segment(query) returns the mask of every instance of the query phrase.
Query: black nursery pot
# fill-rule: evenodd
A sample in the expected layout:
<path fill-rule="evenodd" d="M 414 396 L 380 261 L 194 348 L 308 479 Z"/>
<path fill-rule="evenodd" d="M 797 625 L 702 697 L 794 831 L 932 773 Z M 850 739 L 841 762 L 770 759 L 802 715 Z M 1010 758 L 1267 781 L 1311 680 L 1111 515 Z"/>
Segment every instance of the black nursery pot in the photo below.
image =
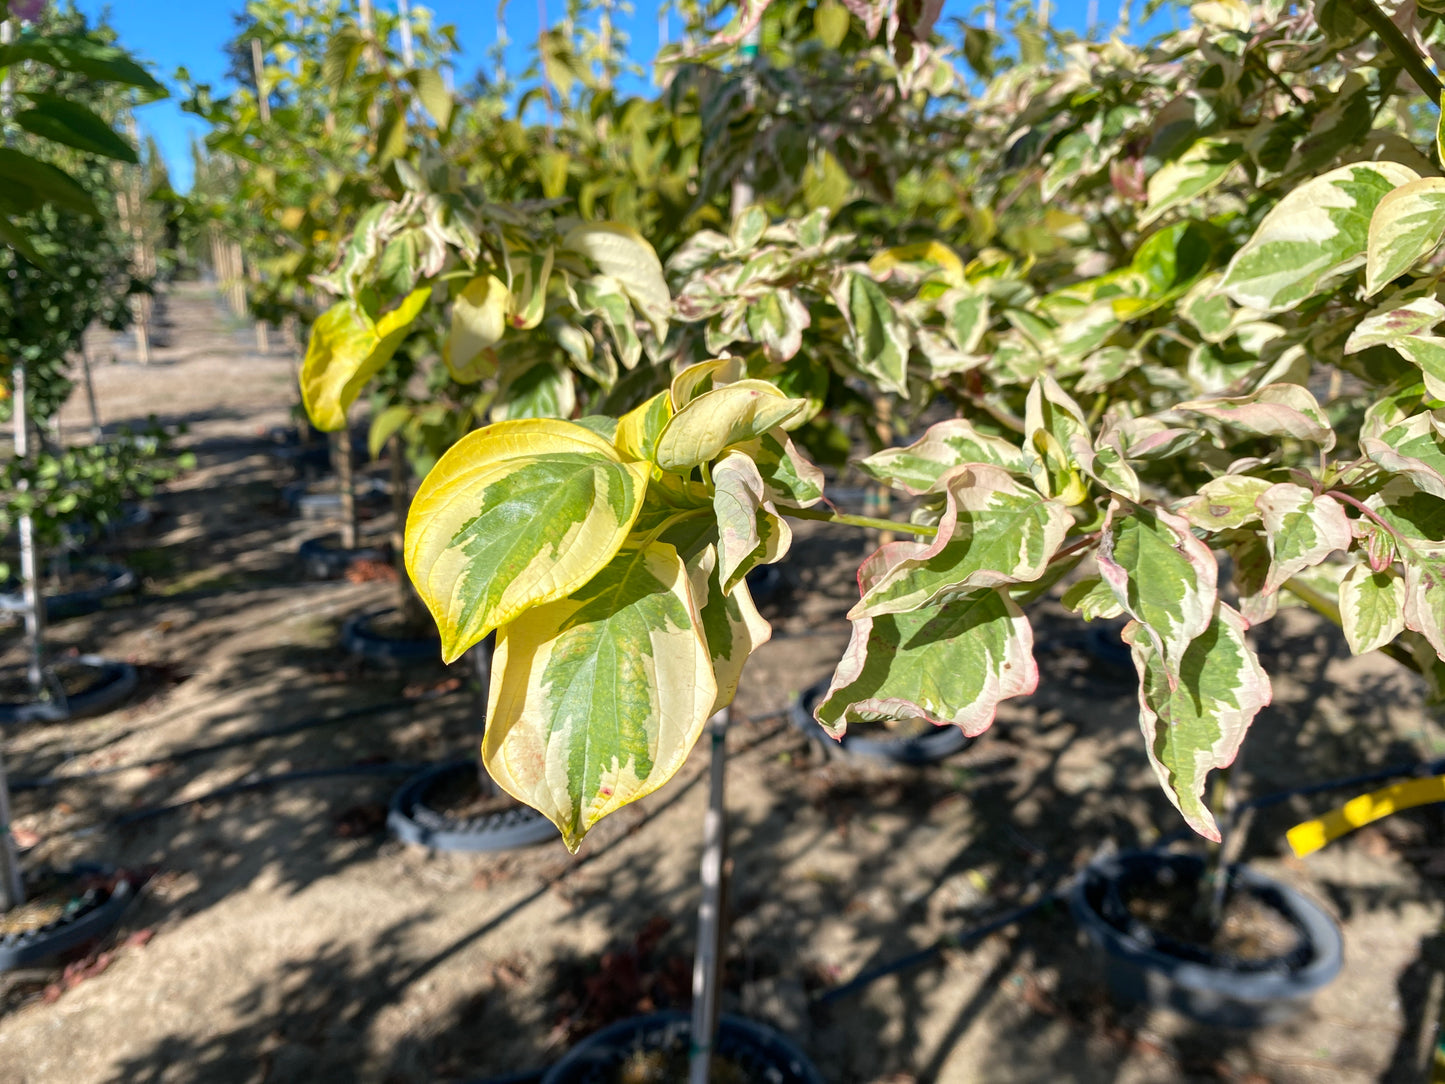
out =
<path fill-rule="evenodd" d="M 305 574 L 309 579 L 330 580 L 342 578 L 355 561 L 366 561 L 389 564 L 392 558 L 390 545 L 364 546 L 349 549 L 342 547 L 339 534 L 334 533 L 303 540 L 297 551 Z"/>
<path fill-rule="evenodd" d="M 1230 873 L 1234 893 L 1245 893 L 1285 918 L 1294 929 L 1297 941 L 1288 952 L 1269 959 L 1247 960 L 1217 955 L 1200 946 L 1175 942 L 1131 917 L 1121 902 L 1123 887 L 1175 879 L 1184 884 L 1199 884 L 1206 867 L 1201 856 L 1160 851 L 1137 851 L 1102 857 L 1088 866 L 1070 891 L 1069 904 L 1074 918 L 1102 960 L 1109 988 L 1119 1002 L 1169 1008 L 1204 1024 L 1229 1028 L 1255 1028 L 1286 1020 L 1302 1011 L 1316 992 L 1336 977 L 1343 963 L 1341 930 L 1320 906 L 1296 890 L 1245 866 L 1234 867 Z"/>
<path fill-rule="evenodd" d="M 42 596 L 46 619 L 52 621 L 89 614 L 101 610 L 110 599 L 138 593 L 141 581 L 133 571 L 117 564 L 103 563 L 90 566 L 101 578 L 101 582 L 89 588 Z M 18 588 L 0 593 L 0 612 L 20 613 L 25 609 L 24 591 Z"/>
<path fill-rule="evenodd" d="M 116 924 L 135 896 L 131 881 L 121 879 L 111 889 L 93 888 L 86 891 L 77 901 L 76 905 L 54 921 L 42 927 L 17 934 L 0 935 L 0 972 L 21 968 L 63 953 L 106 935 Z M 98 872 L 92 868 L 77 868 L 74 873 L 80 877 Z"/>
<path fill-rule="evenodd" d="M 477 759 L 460 759 L 431 767 L 410 778 L 391 800 L 387 823 L 392 833 L 403 842 L 444 851 L 484 852 L 506 850 L 558 839 L 558 830 L 546 817 L 526 805 L 468 818 L 453 816 L 428 806 L 428 799 L 446 785 L 460 777 L 476 777 L 479 767 Z"/>
<path fill-rule="evenodd" d="M 543 1076 L 541 1084 L 611 1084 L 629 1060 L 642 1052 L 688 1049 L 691 1030 L 690 1016 L 677 1010 L 630 1018 L 611 1025 L 584 1040 Z M 734 1064 L 750 1084 L 825 1084 L 822 1076 L 790 1039 L 774 1029 L 743 1018 L 724 1014 L 720 1019 L 713 1054 Z"/>
<path fill-rule="evenodd" d="M 391 665 L 404 665 L 428 661 L 441 661 L 441 638 L 435 631 L 416 637 L 395 637 L 384 634 L 375 627 L 378 619 L 397 612 L 392 608 L 386 608 L 355 615 L 342 624 L 341 639 L 342 647 L 352 655 L 372 662 Z"/>
<path fill-rule="evenodd" d="M 76 695 L 49 699 L 0 702 L 0 725 L 36 722 L 57 722 L 102 714 L 120 705 L 134 692 L 138 682 L 138 673 L 132 664 L 95 655 L 83 655 L 68 661 L 95 671 L 96 681 Z M 24 668 L 11 667 L 5 672 L 15 672 Z"/>
<path fill-rule="evenodd" d="M 851 757 L 909 765 L 921 765 L 935 762 L 960 752 L 975 741 L 955 725 L 937 726 L 919 735 L 903 737 L 876 737 L 846 732 L 841 742 L 831 737 L 813 717 L 813 709 L 829 688 L 830 679 L 824 678 L 803 691 L 789 709 L 789 719 L 800 731 L 817 740 L 829 754 L 840 752 Z"/>

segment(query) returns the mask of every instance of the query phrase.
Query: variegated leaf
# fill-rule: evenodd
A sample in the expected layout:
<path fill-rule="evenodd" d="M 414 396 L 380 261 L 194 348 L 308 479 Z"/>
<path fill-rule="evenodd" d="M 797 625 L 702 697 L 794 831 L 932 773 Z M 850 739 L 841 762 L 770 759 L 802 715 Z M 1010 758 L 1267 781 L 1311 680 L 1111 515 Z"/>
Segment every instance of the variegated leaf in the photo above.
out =
<path fill-rule="evenodd" d="M 1276 591 L 1289 578 L 1320 563 L 1336 550 L 1347 550 L 1353 540 L 1349 520 L 1341 503 L 1327 495 L 1317 496 L 1307 488 L 1291 483 L 1280 483 L 1270 487 L 1257 499 L 1271 559 L 1271 567 L 1264 586 L 1264 594 Z"/>
<path fill-rule="evenodd" d="M 724 449 L 753 439 L 798 417 L 807 407 L 806 400 L 788 398 L 766 381 L 748 379 L 729 384 L 704 393 L 681 407 L 664 428 L 657 441 L 655 462 L 663 470 L 680 473 L 716 458 Z"/>
<path fill-rule="evenodd" d="M 1377 345 L 1393 346 L 1403 338 L 1431 330 L 1445 318 L 1445 306 L 1433 297 L 1423 296 L 1394 307 L 1372 313 L 1355 326 L 1344 346 L 1344 354 L 1352 354 Z"/>
<path fill-rule="evenodd" d="M 765 356 L 773 363 L 781 363 L 792 359 L 802 347 L 802 332 L 811 325 L 811 317 L 806 307 L 793 291 L 781 288 L 763 293 L 747 305 L 745 320 L 749 336 L 764 347 Z"/>
<path fill-rule="evenodd" d="M 716 550 L 709 546 L 702 549 L 687 565 L 694 598 L 700 602 L 701 627 L 711 656 L 717 690 L 712 712 L 719 710 L 732 702 L 744 667 L 752 652 L 771 638 L 772 628 L 757 610 L 746 582 L 742 581 L 730 592 L 724 592 L 717 571 Z"/>
<path fill-rule="evenodd" d="M 906 326 L 886 294 L 870 277 L 857 272 L 845 272 L 833 292 L 834 300 L 847 322 L 854 361 L 860 371 L 874 379 L 882 390 L 900 395 L 907 395 L 907 363 L 910 347 Z"/>
<path fill-rule="evenodd" d="M 1282 312 L 1314 294 L 1321 285 L 1365 263 L 1370 218 L 1385 195 L 1399 186 L 1418 179 L 1418 174 L 1403 165 L 1385 161 L 1346 165 L 1315 178 L 1292 190 L 1271 209 L 1248 242 L 1238 251 L 1228 267 L 1221 287 L 1237 304 L 1267 312 Z"/>
<path fill-rule="evenodd" d="M 1109 507 L 1096 556 L 1101 575 L 1111 587 L 1125 612 L 1142 624 L 1149 633 L 1169 672 L 1174 675 L 1190 642 L 1209 626 L 1217 596 L 1218 566 L 1210 549 L 1192 533 L 1188 521 L 1165 511 L 1138 506 L 1126 509 L 1116 498 Z"/>
<path fill-rule="evenodd" d="M 493 630 L 533 607 L 566 597 L 590 581 L 617 553 L 642 505 L 648 474 L 647 464 L 623 463 L 611 443 L 584 427 L 563 421 L 533 419 L 501 422 L 467 435 L 447 452 L 423 481 L 411 505 L 405 536 L 405 563 L 413 584 L 438 623 L 445 661 L 451 662 Z"/>
<path fill-rule="evenodd" d="M 632 306 L 620 282 L 608 275 L 598 275 L 569 283 L 569 292 L 580 315 L 599 315 L 607 328 L 617 349 L 618 357 L 624 368 L 631 370 L 641 361 L 642 347 L 637 334 Z"/>
<path fill-rule="evenodd" d="M 535 607 L 499 630 L 482 752 L 487 772 L 508 793 L 539 810 L 556 824 L 573 853 L 600 818 L 654 791 L 676 773 L 697 740 L 717 698 L 712 662 L 683 563 L 673 547 L 655 542 L 645 548 L 621 551 L 571 597 Z"/>
<path fill-rule="evenodd" d="M 1124 613 L 1123 608 L 1111 587 L 1099 576 L 1089 576 L 1071 585 L 1061 598 L 1061 604 L 1069 611 L 1077 614 L 1086 621 L 1117 618 Z"/>
<path fill-rule="evenodd" d="M 547 293 L 554 261 L 554 250 L 549 245 L 543 253 L 519 252 L 510 254 L 508 260 L 511 282 L 511 287 L 507 308 L 507 318 L 510 326 L 517 329 L 533 329 L 541 322 L 545 313 Z"/>
<path fill-rule="evenodd" d="M 324 431 L 336 431 L 346 427 L 346 414 L 364 386 L 389 360 L 425 306 L 431 292 L 428 286 L 411 292 L 398 307 L 375 320 L 356 302 L 344 299 L 327 310 L 314 323 L 299 378 L 303 403 L 312 423 Z"/>
<path fill-rule="evenodd" d="M 1176 159 L 1160 167 L 1147 182 L 1146 205 L 1138 223 L 1141 229 L 1174 208 L 1191 202 L 1223 181 L 1237 162 L 1243 157 L 1244 147 L 1240 139 L 1224 136 L 1207 136 L 1197 140 Z"/>
<path fill-rule="evenodd" d="M 594 222 L 577 225 L 566 234 L 563 244 L 566 249 L 584 255 L 606 276 L 618 283 L 650 325 L 658 341 L 665 339 L 672 310 L 672 302 L 661 264 L 652 246 L 633 228 L 617 222 Z"/>
<path fill-rule="evenodd" d="M 962 290 L 950 290 L 936 300 L 936 307 L 945 317 L 945 333 L 956 348 L 964 354 L 972 354 L 977 350 L 990 322 L 990 308 L 987 294 Z"/>
<path fill-rule="evenodd" d="M 936 492 L 940 487 L 940 479 L 948 472 L 965 463 L 993 464 L 1015 474 L 1028 474 L 1028 460 L 1023 450 L 1006 439 L 979 432 L 968 420 L 957 418 L 937 423 L 929 428 L 919 440 L 905 447 L 889 448 L 864 458 L 858 465 L 868 475 L 912 495 Z"/>
<path fill-rule="evenodd" d="M 512 419 L 535 418 L 568 418 L 574 413 L 576 405 L 576 391 L 571 371 L 550 359 L 517 362 L 502 369 L 498 387 L 488 418 L 494 422 Z"/>
<path fill-rule="evenodd" d="M 620 418 L 615 438 L 615 445 L 625 461 L 652 461 L 655 454 L 658 439 L 673 415 L 671 396 L 667 391 L 660 392 Z"/>
<path fill-rule="evenodd" d="M 453 300 L 450 337 L 443 355 L 454 379 L 462 383 L 471 383 L 488 376 L 494 367 L 484 354 L 502 338 L 506 329 L 506 318 L 510 295 L 504 283 L 494 275 L 483 275 L 472 278 Z"/>
<path fill-rule="evenodd" d="M 1405 568 L 1404 585 L 1405 598 L 1403 616 L 1404 627 L 1422 634 L 1441 659 L 1445 661 L 1445 551 L 1416 547 L 1402 553 Z"/>
<path fill-rule="evenodd" d="M 1036 484 L 1051 496 L 1058 496 L 1068 504 L 1078 504 L 1086 493 L 1078 481 L 1079 471 L 1089 476 L 1111 491 L 1136 501 L 1140 498 L 1138 477 L 1116 449 L 1096 447 L 1083 411 L 1051 375 L 1043 374 L 1033 384 L 1026 399 L 1025 434 L 1037 455 L 1032 466 Z"/>
<path fill-rule="evenodd" d="M 764 434 L 755 440 L 740 443 L 735 446 L 738 451 L 752 459 L 759 471 L 769 498 L 777 506 L 793 508 L 808 508 L 822 500 L 825 479 L 822 470 L 801 454 L 786 433 L 776 430 Z"/>
<path fill-rule="evenodd" d="M 948 503 L 935 538 L 927 543 L 902 541 L 888 544 L 863 563 L 858 572 L 861 599 L 848 613 L 850 619 L 906 612 L 973 589 L 1036 580 L 1057 551 L 1073 521 L 1062 502 L 1041 497 L 1033 488 L 1020 484 L 1001 468 L 978 463 L 954 469 L 942 482 Z"/>
<path fill-rule="evenodd" d="M 1318 444 L 1326 452 L 1333 449 L 1336 438 L 1327 418 L 1314 396 L 1304 386 L 1288 383 L 1269 384 L 1249 395 L 1195 400 L 1179 404 L 1175 409 L 1199 413 L 1248 432 L 1274 437 L 1285 436 Z"/>
<path fill-rule="evenodd" d="M 1195 526 L 1211 532 L 1240 527 L 1260 517 L 1256 502 L 1272 484 L 1268 480 L 1246 475 L 1225 475 L 1214 479 L 1200 487 L 1197 495 L 1184 502 L 1174 510 Z"/>
<path fill-rule="evenodd" d="M 1406 601 L 1406 584 L 1393 570 L 1372 571 L 1368 565 L 1357 564 L 1344 576 L 1339 589 L 1339 606 L 1344 634 L 1352 652 L 1357 655 L 1375 650 L 1393 641 L 1404 630 L 1404 609 Z"/>
<path fill-rule="evenodd" d="M 723 357 L 688 366 L 676 375 L 670 385 L 670 397 L 674 410 L 679 410 L 701 395 L 744 378 L 746 374 L 742 359 L 735 357 Z"/>
<path fill-rule="evenodd" d="M 1038 680 L 1031 627 L 1021 609 L 1000 589 L 983 589 L 936 607 L 854 621 L 850 642 L 827 691 L 815 710 L 815 718 L 836 737 L 842 737 L 848 721 L 925 721 L 938 725 L 953 723 L 970 735 L 980 734 L 992 724 L 999 701 L 1033 692 Z"/>
<path fill-rule="evenodd" d="M 1420 368 L 1426 390 L 1433 399 L 1445 399 L 1445 337 L 1430 335 L 1407 335 L 1397 338 L 1391 345 L 1401 354 Z"/>
<path fill-rule="evenodd" d="M 1427 177 L 1408 182 L 1388 193 L 1379 201 L 1369 222 L 1365 296 L 1372 296 L 1436 249 L 1445 237 L 1445 178 Z"/>
<path fill-rule="evenodd" d="M 791 543 L 791 530 L 767 499 L 764 482 L 755 463 L 742 452 L 733 451 L 725 454 L 712 468 L 714 491 L 713 502 L 719 536 L 717 548 L 719 573 L 724 591 L 731 592 L 740 580 L 755 566 L 762 563 L 777 563 L 787 552 Z"/>
<path fill-rule="evenodd" d="M 1208 771 L 1232 765 L 1249 726 L 1259 711 L 1271 702 L 1271 685 L 1245 635 L 1248 627 L 1241 615 L 1224 603 L 1217 603 L 1209 626 L 1192 641 L 1177 666 L 1177 684 L 1168 666 L 1161 659 L 1152 640 L 1136 622 L 1126 627 L 1123 636 L 1131 649 L 1140 680 L 1140 722 L 1149 759 L 1167 795 L 1195 831 L 1216 843 L 1221 839 L 1215 819 L 1202 800 Z"/>
<path fill-rule="evenodd" d="M 1406 477 L 1418 488 L 1439 498 L 1445 497 L 1445 420 L 1435 411 L 1415 415 L 1389 427 L 1377 437 L 1362 436 L 1359 447 L 1370 459 L 1388 472 Z"/>

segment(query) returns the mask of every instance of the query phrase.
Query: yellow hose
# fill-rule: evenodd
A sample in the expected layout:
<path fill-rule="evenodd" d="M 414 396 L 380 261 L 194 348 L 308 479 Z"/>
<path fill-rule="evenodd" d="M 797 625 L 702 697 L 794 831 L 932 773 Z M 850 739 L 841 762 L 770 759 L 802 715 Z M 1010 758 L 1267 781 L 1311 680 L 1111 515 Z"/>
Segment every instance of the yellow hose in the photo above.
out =
<path fill-rule="evenodd" d="M 1445 775 L 1399 783 L 1353 799 L 1341 807 L 1313 820 L 1302 823 L 1289 830 L 1287 839 L 1295 854 L 1300 857 L 1313 853 L 1332 841 L 1362 826 L 1404 809 L 1445 800 Z"/>

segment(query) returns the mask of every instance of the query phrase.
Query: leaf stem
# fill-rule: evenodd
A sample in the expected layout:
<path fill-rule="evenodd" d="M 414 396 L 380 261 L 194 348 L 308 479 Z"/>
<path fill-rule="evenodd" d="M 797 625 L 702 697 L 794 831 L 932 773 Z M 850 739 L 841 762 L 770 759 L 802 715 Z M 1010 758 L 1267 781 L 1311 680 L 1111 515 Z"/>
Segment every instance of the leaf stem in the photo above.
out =
<path fill-rule="evenodd" d="M 1331 489 L 1325 494 L 1350 505 L 1358 510 L 1390 534 L 1401 547 L 1414 552 L 1416 547 L 1392 525 L 1360 501 L 1352 496 L 1337 489 Z"/>
<path fill-rule="evenodd" d="M 1336 601 L 1297 579 L 1291 577 L 1282 586 L 1307 606 L 1337 626 L 1343 628 L 1342 616 Z M 1423 676 L 1423 670 L 1419 662 L 1402 646 L 1393 642 L 1384 645 L 1377 650 L 1414 672 Z"/>
<path fill-rule="evenodd" d="M 1396 57 L 1421 90 L 1439 109 L 1445 90 L 1439 78 L 1403 31 L 1371 0 L 1349 0 L 1351 7 Z"/>
<path fill-rule="evenodd" d="M 939 529 L 935 526 L 915 524 L 884 518 L 855 515 L 842 513 L 835 510 L 814 508 L 800 509 L 789 508 L 779 510 L 785 516 L 799 519 L 820 521 L 873 529 L 909 533 L 928 538 L 936 537 Z"/>

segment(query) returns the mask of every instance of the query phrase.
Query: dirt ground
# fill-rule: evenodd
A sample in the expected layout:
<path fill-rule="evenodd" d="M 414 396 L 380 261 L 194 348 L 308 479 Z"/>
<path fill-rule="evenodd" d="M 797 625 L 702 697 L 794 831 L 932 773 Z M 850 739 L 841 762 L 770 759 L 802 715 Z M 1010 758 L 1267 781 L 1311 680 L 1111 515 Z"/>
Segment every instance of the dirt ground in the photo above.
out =
<path fill-rule="evenodd" d="M 409 768 L 471 750 L 479 718 L 463 671 L 425 664 L 400 673 L 356 665 L 337 646 L 340 620 L 392 597 L 388 582 L 305 582 L 296 559 L 298 541 L 325 528 L 287 512 L 280 490 L 296 476 L 268 434 L 290 422 L 295 361 L 279 347 L 265 357 L 207 289 L 189 284 L 171 296 L 169 341 L 148 369 L 130 362 L 125 340 L 97 336 L 95 387 L 105 425 L 184 422 L 199 465 L 153 502 L 155 520 L 116 544 L 147 582 L 140 599 L 52 627 L 53 648 L 104 652 L 140 665 L 142 688 L 131 705 L 94 720 L 8 728 L 0 737 L 15 790 L 16 827 L 33 863 L 88 860 L 155 872 L 102 957 L 0 976 L 0 1084 L 178 1084 L 485 1081 L 549 1064 L 586 1031 L 639 1010 L 687 1003 L 707 755 L 700 750 L 674 782 L 600 826 L 575 859 L 557 842 L 490 856 L 429 853 L 386 837 L 384 805 Z M 860 543 L 828 527 L 803 523 L 783 598 L 766 609 L 777 635 L 748 665 L 728 746 L 731 884 L 725 1008 L 774 1023 L 796 1039 L 830 1082 L 1130 1081 L 1351 1082 L 1421 1080 L 1440 1011 L 1445 945 L 1445 818 L 1437 807 L 1395 816 L 1301 861 L 1285 857 L 1284 829 L 1353 793 L 1290 800 L 1255 817 L 1245 853 L 1262 869 L 1304 889 L 1342 922 L 1346 968 L 1298 1020 L 1246 1034 L 1202 1028 L 1162 1012 L 1114 1009 L 1064 907 L 1048 905 L 1013 927 L 824 1006 L 815 1000 L 827 988 L 980 923 L 1057 884 L 1100 848 L 1147 844 L 1183 826 L 1149 774 L 1137 728 L 1133 682 L 1083 651 L 1083 627 L 1045 604 L 1038 613 L 1040 692 L 1007 705 L 990 733 L 947 763 L 911 771 L 830 761 L 783 714 L 800 689 L 828 673 L 847 637 L 843 614 Z M 1256 721 L 1239 775 L 1244 796 L 1445 755 L 1445 744 L 1414 679 L 1384 658 L 1351 659 L 1340 637 L 1301 610 L 1287 610 L 1259 633 L 1276 700 Z M 364 773 L 205 795 L 273 773 L 349 766 Z M 199 748 L 336 715 L 340 721 L 198 752 Z M 66 429 L 87 424 L 77 395 Z M 7 662 L 19 657 L 14 633 L 3 634 Z"/>

